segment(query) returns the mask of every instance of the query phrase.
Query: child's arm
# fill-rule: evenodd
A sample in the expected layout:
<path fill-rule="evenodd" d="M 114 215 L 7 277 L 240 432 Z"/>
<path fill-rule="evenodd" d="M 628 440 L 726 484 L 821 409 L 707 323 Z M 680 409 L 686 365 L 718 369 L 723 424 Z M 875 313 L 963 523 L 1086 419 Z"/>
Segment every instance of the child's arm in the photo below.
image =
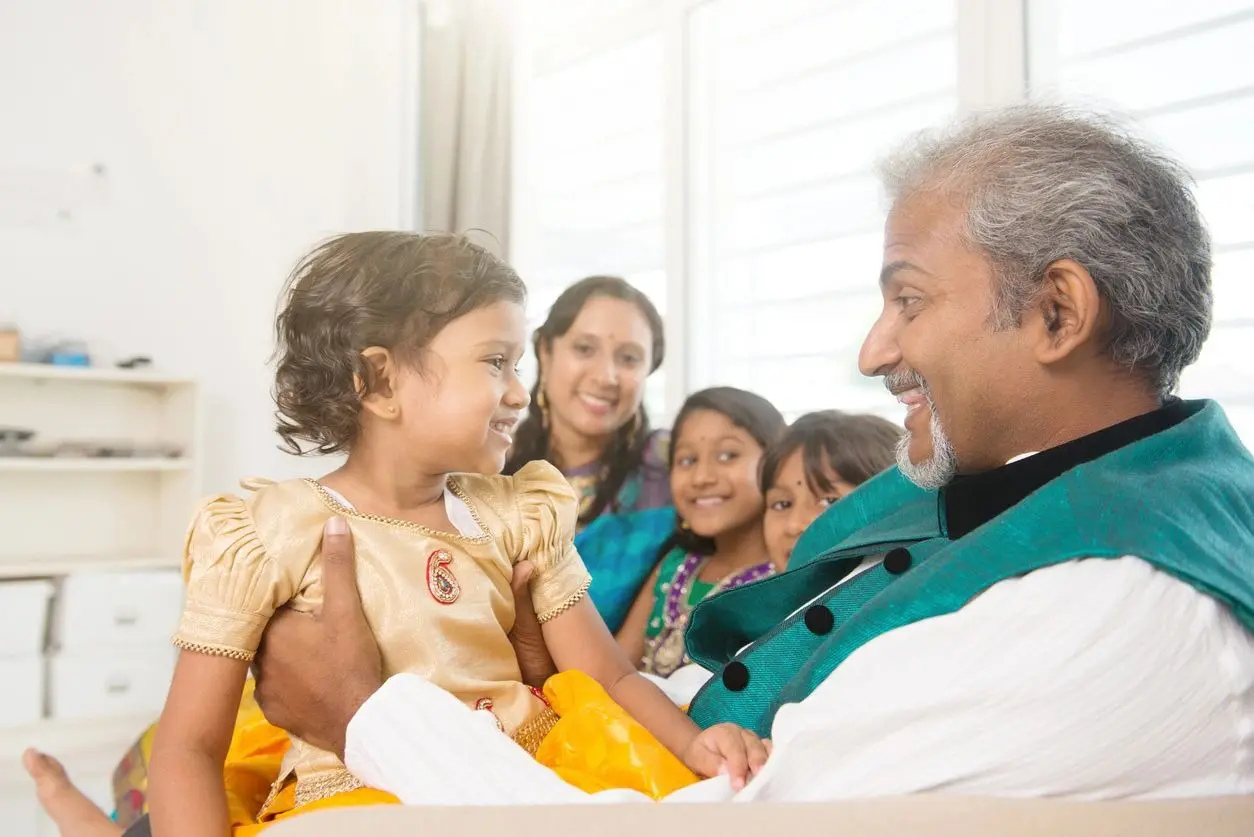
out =
<path fill-rule="evenodd" d="M 544 638 L 559 670 L 581 670 L 598 681 L 618 704 L 651 732 L 665 747 L 678 756 L 695 772 L 706 777 L 726 771 L 736 790 L 765 763 L 768 748 L 755 736 L 728 723 L 703 731 L 658 688 L 639 673 L 610 633 L 590 600 L 585 597 L 574 606 L 543 624 Z"/>
<path fill-rule="evenodd" d="M 720 725 L 703 732 L 656 687 L 636 671 L 636 663 L 643 655 L 644 624 L 639 627 L 640 652 L 633 661 L 615 639 L 586 595 L 591 579 L 573 544 L 578 514 L 578 497 L 558 469 L 543 460 L 526 464 L 508 483 L 513 487 L 518 526 L 506 529 L 505 551 L 514 567 L 526 559 L 536 566 L 529 586 L 545 642 L 559 671 L 580 669 L 598 681 L 613 699 L 695 772 L 709 777 L 725 769 L 735 789 L 766 760 L 766 746 L 755 736 L 732 725 Z M 652 597 L 652 582 L 638 600 L 632 609 L 644 609 Z"/>
<path fill-rule="evenodd" d="M 150 791 L 150 819 L 154 837 L 227 837 L 230 833 L 223 770 L 248 666 L 247 662 L 185 650 L 180 652 L 169 694 L 157 727 L 149 773 Z"/>
<path fill-rule="evenodd" d="M 655 605 L 655 597 L 654 592 L 658 576 L 659 569 L 655 568 L 650 574 L 647 581 L 638 594 L 616 636 L 617 641 L 634 667 L 638 668 L 643 660 L 646 644 L 646 631 L 649 617 Z"/>

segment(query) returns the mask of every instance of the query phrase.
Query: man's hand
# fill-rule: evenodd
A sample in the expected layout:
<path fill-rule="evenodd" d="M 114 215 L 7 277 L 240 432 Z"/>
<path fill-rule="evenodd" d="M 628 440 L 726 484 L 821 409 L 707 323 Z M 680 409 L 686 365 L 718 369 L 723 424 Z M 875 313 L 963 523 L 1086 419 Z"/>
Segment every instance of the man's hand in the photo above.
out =
<path fill-rule="evenodd" d="M 515 566 L 511 580 L 511 587 L 514 595 L 516 616 L 514 627 L 509 636 L 515 651 L 525 684 L 541 689 L 546 680 L 556 672 L 556 666 L 545 643 L 541 627 L 535 611 L 530 592 L 529 582 L 535 566 L 526 559 Z"/>
<path fill-rule="evenodd" d="M 735 792 L 741 790 L 750 778 L 757 775 L 766 762 L 771 750 L 770 741 L 759 739 L 755 734 L 729 723 L 709 727 L 696 737 L 683 755 L 683 761 L 694 772 L 705 778 L 726 773 Z"/>
<path fill-rule="evenodd" d="M 361 705 L 383 684 L 380 654 L 363 613 L 356 583 L 354 547 L 346 520 L 336 517 L 326 523 L 322 543 L 324 597 L 320 611 L 312 616 L 281 608 L 269 622 L 254 664 L 255 696 L 268 721 L 300 738 L 343 757 L 347 725 Z"/>

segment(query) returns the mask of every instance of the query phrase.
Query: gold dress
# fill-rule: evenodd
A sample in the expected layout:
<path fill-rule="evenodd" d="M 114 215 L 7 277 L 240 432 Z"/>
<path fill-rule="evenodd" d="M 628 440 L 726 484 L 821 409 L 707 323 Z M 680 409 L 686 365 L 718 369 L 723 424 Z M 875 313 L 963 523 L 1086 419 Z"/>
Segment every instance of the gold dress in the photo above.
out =
<path fill-rule="evenodd" d="M 314 481 L 252 482 L 249 496 L 218 495 L 203 502 L 190 527 L 184 562 L 187 590 L 185 609 L 174 642 L 181 649 L 250 661 L 269 619 L 280 605 L 308 612 L 320 603 L 322 592 L 319 546 L 325 521 L 336 514 L 348 520 L 356 549 L 357 579 L 364 612 L 380 648 L 385 675 L 414 672 L 462 700 L 469 708 L 491 710 L 501 730 L 534 755 L 559 719 L 548 698 L 525 685 L 508 634 L 516 618 L 510 583 L 513 565 L 526 558 L 536 564 L 530 591 L 541 623 L 558 615 L 585 597 L 591 579 L 573 545 L 578 503 L 574 492 L 553 466 L 535 461 L 512 476 L 452 475 L 447 488 L 475 523 L 469 535 L 437 532 L 413 523 L 355 512 Z M 292 737 L 277 779 L 256 820 L 264 822 L 289 811 L 353 792 L 362 787 L 335 755 Z M 682 784 L 693 778 L 664 751 L 651 756 Z M 275 735 L 263 722 L 253 737 Z M 372 791 L 361 802 L 384 802 Z M 587 773 L 586 765 L 576 765 L 565 772 Z M 662 746 L 651 740 L 645 748 L 653 752 Z M 564 747 L 573 756 L 578 746 Z M 638 727 L 631 734 L 642 741 Z"/>

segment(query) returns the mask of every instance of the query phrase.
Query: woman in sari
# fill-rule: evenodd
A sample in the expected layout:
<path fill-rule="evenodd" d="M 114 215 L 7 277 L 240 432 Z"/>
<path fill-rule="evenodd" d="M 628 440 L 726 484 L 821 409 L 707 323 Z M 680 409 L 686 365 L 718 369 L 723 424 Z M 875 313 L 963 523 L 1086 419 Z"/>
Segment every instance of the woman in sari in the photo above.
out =
<path fill-rule="evenodd" d="M 539 370 L 527 417 L 516 432 L 515 444 L 504 471 L 509 475 L 533 460 L 545 459 L 559 468 L 581 497 L 577 546 L 594 581 L 589 594 L 609 628 L 616 631 L 652 567 L 657 549 L 675 525 L 669 485 L 669 431 L 651 428 L 644 401 L 646 379 L 664 362 L 665 344 L 662 319 L 648 297 L 621 278 L 593 275 L 570 286 L 559 296 L 533 338 Z"/>

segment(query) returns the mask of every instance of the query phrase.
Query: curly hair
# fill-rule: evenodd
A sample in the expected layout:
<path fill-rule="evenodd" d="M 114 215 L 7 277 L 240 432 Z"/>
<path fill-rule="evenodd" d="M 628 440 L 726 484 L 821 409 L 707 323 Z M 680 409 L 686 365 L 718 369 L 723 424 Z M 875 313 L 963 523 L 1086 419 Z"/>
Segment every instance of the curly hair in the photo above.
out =
<path fill-rule="evenodd" d="M 375 387 L 372 371 L 361 354 L 365 349 L 376 346 L 389 349 L 406 362 L 420 366 L 422 351 L 447 324 L 472 311 L 502 300 L 525 304 L 526 288 L 514 270 L 491 253 L 458 235 L 381 231 L 342 234 L 324 242 L 300 260 L 286 282 L 276 323 L 276 382 L 277 430 L 286 451 L 296 455 L 349 451 L 358 436 L 362 398 Z"/>
<path fill-rule="evenodd" d="M 629 302 L 638 308 L 648 323 L 652 337 L 650 374 L 660 367 L 665 357 L 665 339 L 662 319 L 656 308 L 644 293 L 623 279 L 615 276 L 589 276 L 566 288 L 554 302 L 545 320 L 535 332 L 533 340 L 537 361 L 542 357 L 542 348 L 550 348 L 554 340 L 567 333 L 586 304 L 594 298 L 611 298 Z M 642 403 L 639 411 L 640 421 L 633 427 L 630 423 L 615 432 L 600 459 L 601 474 L 593 500 L 580 517 L 581 524 L 592 521 L 613 503 L 624 482 L 642 463 L 650 432 L 648 415 Z M 551 440 L 544 426 L 539 395 L 544 373 L 541 366 L 532 390 L 528 415 L 517 430 L 513 450 L 503 472 L 511 475 L 530 461 L 552 459 Z"/>

